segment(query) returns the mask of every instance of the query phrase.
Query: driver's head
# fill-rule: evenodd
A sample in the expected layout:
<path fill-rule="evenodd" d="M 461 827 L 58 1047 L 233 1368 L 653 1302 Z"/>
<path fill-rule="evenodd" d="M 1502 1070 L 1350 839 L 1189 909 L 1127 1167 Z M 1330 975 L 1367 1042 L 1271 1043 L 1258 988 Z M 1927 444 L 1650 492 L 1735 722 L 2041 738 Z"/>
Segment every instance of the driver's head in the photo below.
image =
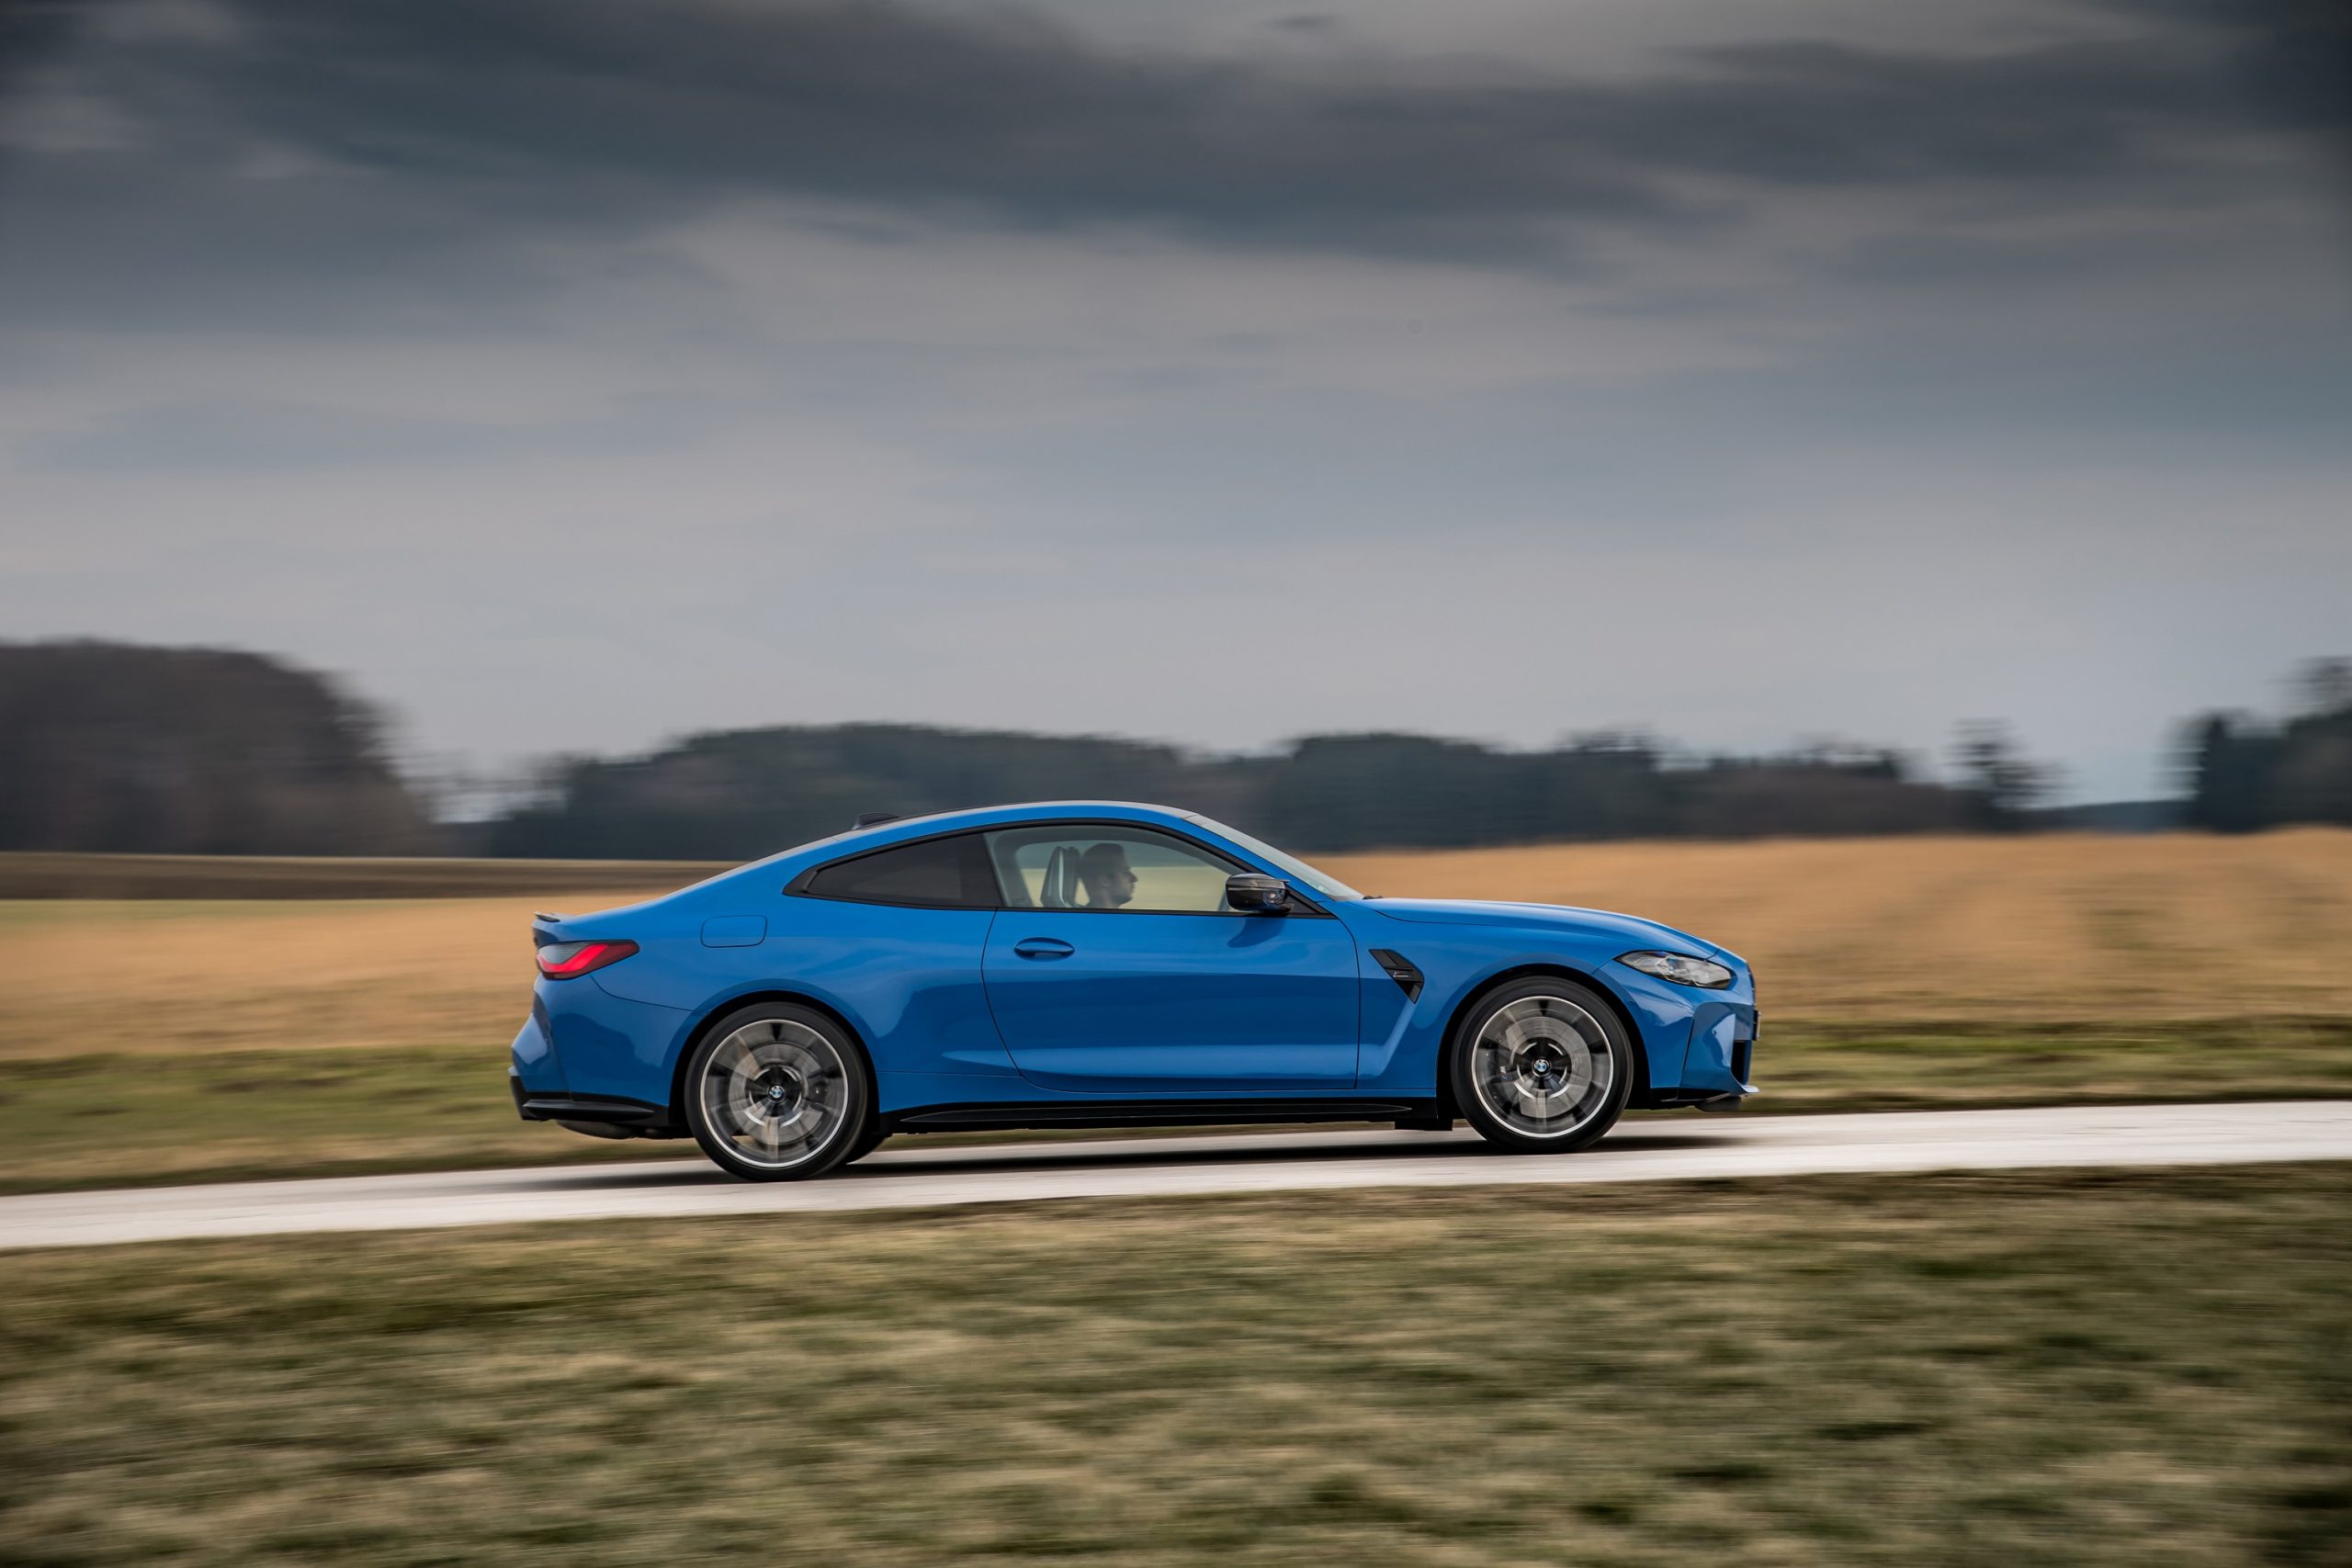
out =
<path fill-rule="evenodd" d="M 1136 881 L 1122 845 L 1107 841 L 1090 846 L 1081 855 L 1078 869 L 1079 879 L 1087 894 L 1087 908 L 1106 908 L 1124 907 L 1133 898 Z"/>

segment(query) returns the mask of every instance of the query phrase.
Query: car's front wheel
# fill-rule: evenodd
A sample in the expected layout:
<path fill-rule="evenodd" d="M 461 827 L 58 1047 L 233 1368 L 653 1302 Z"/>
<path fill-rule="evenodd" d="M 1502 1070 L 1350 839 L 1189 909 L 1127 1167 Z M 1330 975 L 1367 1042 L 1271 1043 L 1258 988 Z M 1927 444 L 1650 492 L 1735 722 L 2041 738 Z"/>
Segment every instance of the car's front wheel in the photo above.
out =
<path fill-rule="evenodd" d="M 708 1157 L 729 1173 L 750 1180 L 799 1179 L 820 1175 L 851 1158 L 868 1119 L 869 1081 L 859 1047 L 834 1021 L 812 1010 L 786 1003 L 762 1003 L 744 1008 L 721 1019 L 706 1032 L 689 1061 L 684 1081 L 684 1112 L 691 1132 Z"/>
<path fill-rule="evenodd" d="M 1517 1153 L 1563 1153 L 1588 1146 L 1612 1127 L 1630 1097 L 1633 1077 L 1632 1044 L 1618 1016 L 1589 987 L 1563 978 L 1537 976 L 1503 985 L 1483 996 L 1466 1011 L 1447 1055 L 1453 1097 L 1464 1118 L 1487 1141 Z"/>

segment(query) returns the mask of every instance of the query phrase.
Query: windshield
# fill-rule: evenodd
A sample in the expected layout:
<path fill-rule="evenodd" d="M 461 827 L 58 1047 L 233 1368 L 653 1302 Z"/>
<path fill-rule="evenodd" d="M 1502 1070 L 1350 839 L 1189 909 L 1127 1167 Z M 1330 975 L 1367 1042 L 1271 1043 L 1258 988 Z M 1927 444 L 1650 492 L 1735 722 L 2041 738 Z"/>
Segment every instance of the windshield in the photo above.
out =
<path fill-rule="evenodd" d="M 1318 894 L 1330 898 L 1363 899 L 1364 895 L 1302 861 L 1251 836 L 1210 818 L 1194 815 L 1192 819 L 1277 867 L 1287 875 Z"/>

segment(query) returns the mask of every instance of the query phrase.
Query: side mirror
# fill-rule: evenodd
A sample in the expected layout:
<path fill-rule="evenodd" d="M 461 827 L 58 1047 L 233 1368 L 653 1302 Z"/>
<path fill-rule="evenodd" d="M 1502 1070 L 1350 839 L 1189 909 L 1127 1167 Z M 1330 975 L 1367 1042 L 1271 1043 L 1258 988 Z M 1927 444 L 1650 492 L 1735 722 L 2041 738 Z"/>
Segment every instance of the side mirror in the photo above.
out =
<path fill-rule="evenodd" d="M 1226 902 L 1236 911 L 1247 913 L 1282 913 L 1289 903 L 1292 892 L 1282 878 L 1265 874 L 1243 873 L 1229 876 L 1226 885 Z"/>

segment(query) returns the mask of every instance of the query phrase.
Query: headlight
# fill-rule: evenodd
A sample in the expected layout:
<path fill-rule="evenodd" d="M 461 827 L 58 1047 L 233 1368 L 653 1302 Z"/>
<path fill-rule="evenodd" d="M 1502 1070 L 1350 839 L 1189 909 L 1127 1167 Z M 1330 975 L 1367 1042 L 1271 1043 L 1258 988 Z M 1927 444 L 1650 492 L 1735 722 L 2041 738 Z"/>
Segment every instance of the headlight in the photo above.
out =
<path fill-rule="evenodd" d="M 1733 982 L 1733 971 L 1722 964 L 1704 959 L 1668 952 L 1644 951 L 1622 954 L 1618 962 L 1670 983 L 1702 988 L 1725 988 Z"/>

